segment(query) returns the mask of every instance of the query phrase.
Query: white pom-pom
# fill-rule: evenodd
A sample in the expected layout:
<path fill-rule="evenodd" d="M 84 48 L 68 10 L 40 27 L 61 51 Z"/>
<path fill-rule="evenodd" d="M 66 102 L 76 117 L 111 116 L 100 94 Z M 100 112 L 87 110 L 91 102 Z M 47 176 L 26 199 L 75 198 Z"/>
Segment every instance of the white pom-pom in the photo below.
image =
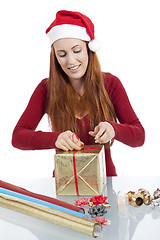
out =
<path fill-rule="evenodd" d="M 95 40 L 91 40 L 88 44 L 89 49 L 94 52 L 97 52 L 100 48 L 100 42 L 99 41 L 94 39 Z"/>

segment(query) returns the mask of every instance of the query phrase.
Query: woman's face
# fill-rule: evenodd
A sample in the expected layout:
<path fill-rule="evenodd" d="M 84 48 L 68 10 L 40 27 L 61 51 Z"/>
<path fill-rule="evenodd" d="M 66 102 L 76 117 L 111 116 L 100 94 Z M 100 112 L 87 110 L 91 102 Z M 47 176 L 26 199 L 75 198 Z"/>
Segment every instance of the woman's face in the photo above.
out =
<path fill-rule="evenodd" d="M 53 45 L 55 52 L 56 57 L 60 65 L 63 70 L 68 76 L 71 82 L 81 79 L 84 75 L 86 71 L 88 64 L 88 53 L 86 44 L 84 41 L 77 39 L 69 38 L 65 38 L 67 39 L 60 39 L 56 41 Z"/>

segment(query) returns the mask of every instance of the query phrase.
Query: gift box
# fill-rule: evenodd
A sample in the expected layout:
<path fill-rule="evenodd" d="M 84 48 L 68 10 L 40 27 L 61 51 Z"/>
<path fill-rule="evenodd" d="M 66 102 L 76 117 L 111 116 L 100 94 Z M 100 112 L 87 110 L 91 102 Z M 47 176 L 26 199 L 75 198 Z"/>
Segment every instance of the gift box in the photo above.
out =
<path fill-rule="evenodd" d="M 54 155 L 55 165 L 55 172 L 56 194 L 59 195 L 89 195 L 87 196 L 94 195 L 98 195 L 102 193 L 103 189 L 106 184 L 106 173 L 105 154 L 103 145 L 85 145 L 81 151 L 64 151 L 60 150 Z"/>

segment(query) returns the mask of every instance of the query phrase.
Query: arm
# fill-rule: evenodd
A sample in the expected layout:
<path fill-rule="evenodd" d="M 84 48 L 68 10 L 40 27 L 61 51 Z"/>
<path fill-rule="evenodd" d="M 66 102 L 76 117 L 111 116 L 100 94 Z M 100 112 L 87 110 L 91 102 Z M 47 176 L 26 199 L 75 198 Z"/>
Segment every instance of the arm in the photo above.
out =
<path fill-rule="evenodd" d="M 13 132 L 12 139 L 12 145 L 17 148 L 24 150 L 46 149 L 51 149 L 56 147 L 55 144 L 56 141 L 58 136 L 59 136 L 60 132 L 49 132 L 35 131 L 38 124 L 42 118 L 45 113 L 46 104 L 47 98 L 47 88 L 46 84 L 47 80 L 45 78 L 37 87 L 31 97 L 27 107 L 19 120 Z"/>
<path fill-rule="evenodd" d="M 115 139 L 123 143 L 132 147 L 135 147 L 142 146 L 144 142 L 145 138 L 145 134 L 144 129 L 141 124 L 134 111 L 129 101 L 128 97 L 124 88 L 119 79 L 114 76 L 110 74 L 105 74 L 104 76 L 105 86 L 111 100 L 114 106 L 119 123 L 117 123 L 110 121 L 105 121 L 101 122 L 95 127 L 94 131 L 90 131 L 89 134 L 95 138 L 95 142 L 102 144 L 109 142 L 111 139 Z"/>
<path fill-rule="evenodd" d="M 115 139 L 123 143 L 132 147 L 136 147 L 141 146 L 144 144 L 145 137 L 145 133 L 144 129 L 134 111 L 131 105 L 126 92 L 122 84 L 118 78 L 110 74 L 108 74 L 107 86 L 106 88 L 113 104 L 116 112 L 119 123 L 108 121 L 112 126 L 114 128 L 115 134 L 114 139 Z"/>

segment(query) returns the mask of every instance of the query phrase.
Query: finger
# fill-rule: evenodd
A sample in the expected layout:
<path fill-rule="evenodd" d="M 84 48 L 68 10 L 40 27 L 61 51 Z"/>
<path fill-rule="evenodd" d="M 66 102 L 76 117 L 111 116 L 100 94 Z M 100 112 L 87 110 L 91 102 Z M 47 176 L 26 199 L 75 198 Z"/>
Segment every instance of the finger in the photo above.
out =
<path fill-rule="evenodd" d="M 92 131 L 89 131 L 89 134 L 94 137 L 95 135 L 96 137 L 96 132 Z"/>
<path fill-rule="evenodd" d="M 72 150 L 65 140 L 64 139 L 59 141 L 58 141 L 57 145 L 56 143 L 57 148 L 67 151 L 70 150 Z"/>
<path fill-rule="evenodd" d="M 67 142 L 64 142 L 63 146 L 67 148 L 69 150 L 73 150 L 74 148 L 70 145 L 69 141 L 65 141 Z"/>
<path fill-rule="evenodd" d="M 63 149 L 67 150 L 71 150 L 75 149 L 77 150 L 81 150 L 81 144 L 79 140 L 78 146 L 76 143 L 73 143 L 72 138 L 73 133 L 71 131 L 67 131 L 67 133 L 66 131 L 64 135 L 63 133 L 63 138 L 58 141 L 57 143 L 57 147 L 62 149 L 65 150 Z"/>
<path fill-rule="evenodd" d="M 84 144 L 81 140 L 80 142 L 80 146 L 83 147 L 84 145 Z"/>
<path fill-rule="evenodd" d="M 65 151 L 69 151 L 66 147 L 62 146 L 63 147 L 59 148 Z"/>
<path fill-rule="evenodd" d="M 101 144 L 109 142 L 111 140 L 107 133 L 104 133 L 101 137 L 96 140 L 95 143 L 100 143 Z"/>
<path fill-rule="evenodd" d="M 72 136 L 72 140 L 74 143 L 79 141 L 79 138 L 77 134 L 73 133 Z"/>
<path fill-rule="evenodd" d="M 95 127 L 94 130 L 95 131 L 89 131 L 89 134 L 92 136 L 96 136 L 97 132 L 98 134 L 99 129 L 99 125 Z"/>
<path fill-rule="evenodd" d="M 82 141 L 81 142 L 77 134 L 73 133 L 72 136 L 72 142 L 76 144 L 78 146 L 82 148 L 84 144 Z"/>
<path fill-rule="evenodd" d="M 76 145 L 80 147 L 81 147 L 85 144 L 83 142 L 79 140 L 80 141 L 76 142 Z"/>
<path fill-rule="evenodd" d="M 58 146 L 59 149 L 66 151 L 70 150 L 69 149 L 63 145 Z"/>
<path fill-rule="evenodd" d="M 70 149 L 71 150 L 76 149 L 77 150 L 81 150 L 81 146 L 80 142 L 79 145 L 78 145 L 71 140 L 73 139 L 68 138 L 67 143 Z"/>
<path fill-rule="evenodd" d="M 94 132 L 97 133 L 98 133 L 99 129 L 99 125 L 98 125 L 94 128 Z"/>
<path fill-rule="evenodd" d="M 73 142 L 71 138 L 67 138 L 65 143 L 63 144 L 70 150 L 75 150 L 73 149 L 80 150 L 81 150 L 81 145 L 80 141 L 79 141 L 75 143 Z"/>
<path fill-rule="evenodd" d="M 80 141 L 79 136 L 78 138 L 77 134 L 73 133 L 72 136 L 72 142 L 76 144 L 77 146 L 82 147 L 80 146 L 85 144 L 84 143 Z"/>
<path fill-rule="evenodd" d="M 98 133 L 96 134 L 95 139 L 96 140 L 102 136 L 105 132 L 106 130 L 104 128 L 100 128 L 102 129 L 99 129 Z"/>

